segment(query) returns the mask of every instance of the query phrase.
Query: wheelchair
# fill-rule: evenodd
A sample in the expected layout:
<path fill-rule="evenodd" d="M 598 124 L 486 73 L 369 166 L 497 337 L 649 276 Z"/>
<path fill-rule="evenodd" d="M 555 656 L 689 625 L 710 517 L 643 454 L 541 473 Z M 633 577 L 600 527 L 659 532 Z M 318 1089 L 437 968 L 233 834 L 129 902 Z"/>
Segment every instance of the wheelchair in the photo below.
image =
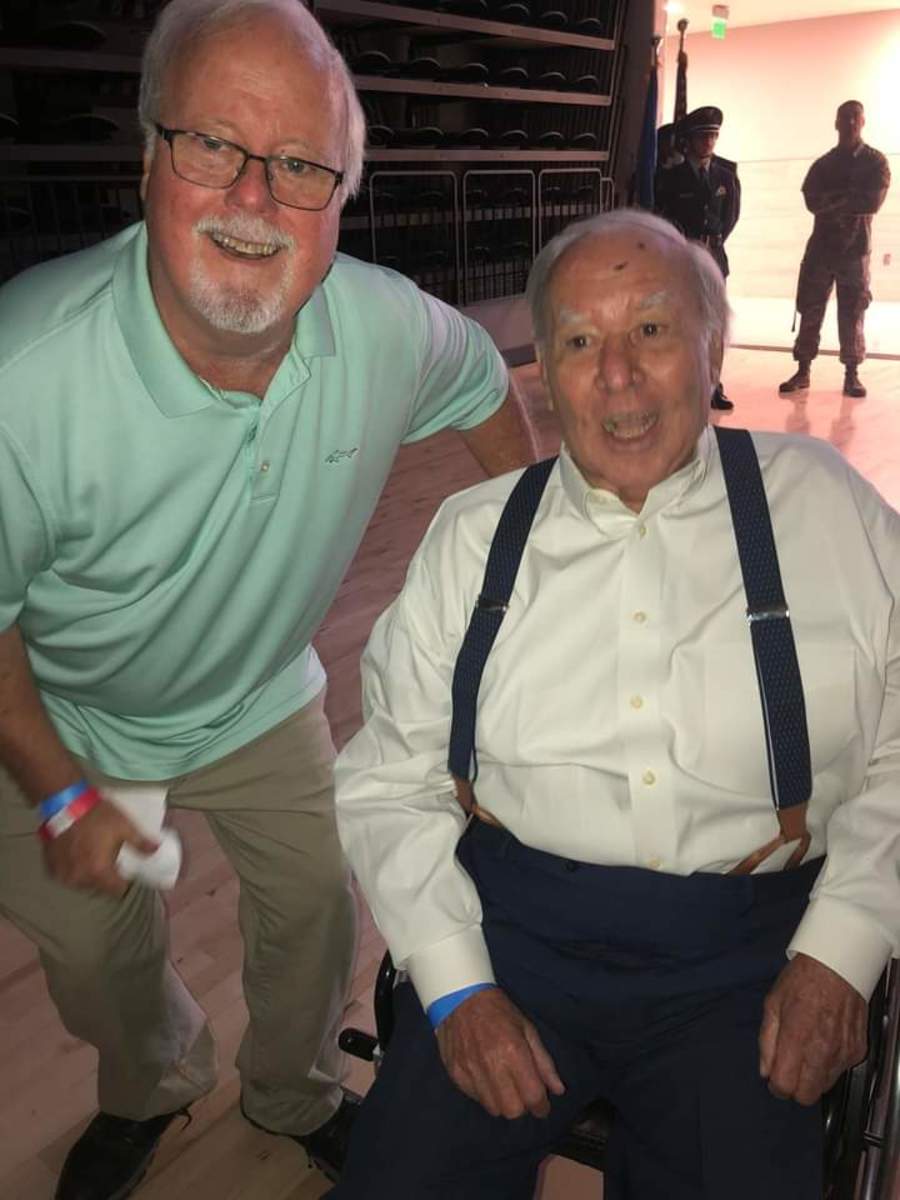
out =
<path fill-rule="evenodd" d="M 825 1200 L 900 1200 L 900 960 L 891 961 L 874 992 L 869 1008 L 868 1054 L 863 1061 L 843 1075 L 823 1099 Z M 388 951 L 381 962 L 374 988 L 375 1035 L 350 1026 L 342 1031 L 338 1044 L 347 1053 L 378 1065 L 389 1044 L 394 1027 L 393 992 L 399 976 Z M 603 1100 L 589 1106 L 552 1152 L 602 1172 L 607 1142 L 615 1111 Z"/>

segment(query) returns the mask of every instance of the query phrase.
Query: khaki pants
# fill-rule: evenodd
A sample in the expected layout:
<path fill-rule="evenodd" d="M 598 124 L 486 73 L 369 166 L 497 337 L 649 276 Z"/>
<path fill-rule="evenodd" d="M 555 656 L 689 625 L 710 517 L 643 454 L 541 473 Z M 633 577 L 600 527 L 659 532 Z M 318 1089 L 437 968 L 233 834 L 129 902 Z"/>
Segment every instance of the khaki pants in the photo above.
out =
<path fill-rule="evenodd" d="M 240 879 L 239 922 L 245 948 L 243 982 L 250 1020 L 237 1057 L 246 1112 L 260 1124 L 280 1132 L 305 1133 L 324 1123 L 339 1104 L 342 1058 L 336 1044 L 355 949 L 355 906 L 336 833 L 332 787 L 333 747 L 321 697 L 249 745 L 212 764 L 170 782 L 169 807 L 202 811 Z M 215 1086 L 215 1047 L 204 1015 L 167 958 L 165 909 L 157 892 L 133 885 L 122 900 L 61 886 L 47 875 L 35 830 L 38 819 L 8 777 L 0 773 L 0 910 L 36 944 L 53 1000 L 68 1031 L 99 1050 L 99 1106 L 104 1112 L 140 1120 L 186 1105 Z M 104 777 L 87 768 L 92 780 L 102 785 Z"/>

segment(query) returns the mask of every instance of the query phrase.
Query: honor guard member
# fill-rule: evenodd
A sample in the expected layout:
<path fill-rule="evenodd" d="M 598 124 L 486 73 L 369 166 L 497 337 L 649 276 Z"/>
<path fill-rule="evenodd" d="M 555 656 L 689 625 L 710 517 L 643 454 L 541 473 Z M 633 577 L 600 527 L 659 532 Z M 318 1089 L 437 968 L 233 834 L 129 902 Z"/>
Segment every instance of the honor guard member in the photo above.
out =
<path fill-rule="evenodd" d="M 722 110 L 713 106 L 705 106 L 692 111 L 675 126 L 675 138 L 684 155 L 684 160 L 659 172 L 657 177 L 656 208 L 659 213 L 678 227 L 688 238 L 702 242 L 708 248 L 726 279 L 730 271 L 724 244 L 739 219 L 741 193 L 736 163 L 714 154 L 723 118 Z M 730 411 L 734 407 L 718 381 L 712 397 L 712 408 Z"/>
<path fill-rule="evenodd" d="M 812 164 L 801 187 L 806 205 L 815 216 L 814 227 L 801 263 L 796 302 L 802 321 L 792 354 L 799 367 L 793 376 L 780 385 L 779 392 L 784 395 L 807 391 L 810 384 L 810 363 L 818 352 L 821 328 L 832 287 L 836 282 L 840 360 L 845 366 L 843 394 L 861 399 L 867 392 L 858 377 L 858 365 L 865 358 L 864 315 L 871 300 L 869 268 L 872 218 L 884 202 L 891 178 L 886 156 L 863 142 L 861 134 L 866 120 L 862 103 L 851 99 L 841 104 L 836 113 L 837 146 Z"/>

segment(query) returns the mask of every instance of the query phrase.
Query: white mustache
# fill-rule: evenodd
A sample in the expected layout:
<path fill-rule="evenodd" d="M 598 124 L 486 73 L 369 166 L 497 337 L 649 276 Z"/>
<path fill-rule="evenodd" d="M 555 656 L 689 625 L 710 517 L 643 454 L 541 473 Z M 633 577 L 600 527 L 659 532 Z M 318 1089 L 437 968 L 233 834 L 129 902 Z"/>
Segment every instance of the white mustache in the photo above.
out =
<path fill-rule="evenodd" d="M 293 249 L 294 239 L 288 234 L 270 225 L 264 219 L 237 215 L 226 219 L 210 216 L 203 217 L 194 226 L 195 234 L 212 234 L 221 237 L 227 237 L 246 242 L 271 245 L 286 249 Z"/>

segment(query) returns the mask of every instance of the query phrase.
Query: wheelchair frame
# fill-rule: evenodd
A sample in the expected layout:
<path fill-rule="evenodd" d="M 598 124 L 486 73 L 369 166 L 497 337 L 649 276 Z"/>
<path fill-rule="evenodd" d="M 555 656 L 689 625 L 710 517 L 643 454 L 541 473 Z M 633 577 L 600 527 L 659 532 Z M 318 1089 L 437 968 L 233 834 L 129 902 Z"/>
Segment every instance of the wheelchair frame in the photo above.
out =
<path fill-rule="evenodd" d="M 869 1048 L 865 1059 L 841 1077 L 823 1099 L 825 1200 L 900 1200 L 900 960 L 891 960 L 875 991 L 869 1006 Z M 403 976 L 395 968 L 389 952 L 384 953 L 374 987 L 375 1035 L 352 1027 L 343 1030 L 338 1043 L 347 1054 L 375 1063 L 376 1071 L 394 1030 L 393 989 Z M 590 1106 L 553 1151 L 602 1172 L 608 1134 L 614 1114 L 610 1106 L 601 1101 Z"/>

